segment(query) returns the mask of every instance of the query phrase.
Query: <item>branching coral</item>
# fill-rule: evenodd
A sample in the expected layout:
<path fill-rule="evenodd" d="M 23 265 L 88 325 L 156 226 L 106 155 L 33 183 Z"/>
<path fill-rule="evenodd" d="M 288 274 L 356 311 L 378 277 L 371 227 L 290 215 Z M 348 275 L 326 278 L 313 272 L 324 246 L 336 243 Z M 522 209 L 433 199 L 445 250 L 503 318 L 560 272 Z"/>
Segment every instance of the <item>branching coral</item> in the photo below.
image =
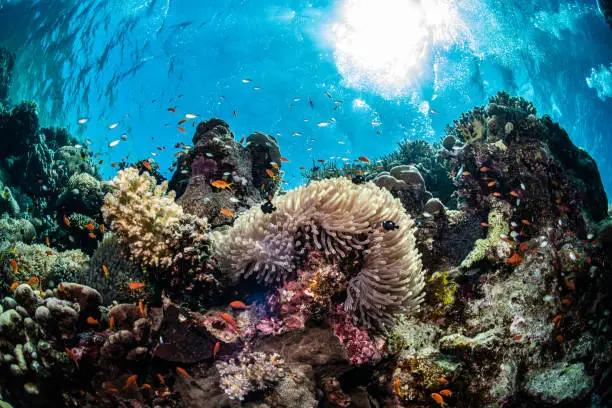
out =
<path fill-rule="evenodd" d="M 362 269 L 349 282 L 345 306 L 346 310 L 368 327 L 391 324 L 396 313 L 418 310 L 424 284 L 420 258 L 415 246 L 413 221 L 405 211 L 400 202 L 387 191 L 369 183 L 357 185 L 346 179 L 330 179 L 311 183 L 307 186 L 300 187 L 273 201 L 277 210 L 270 214 L 264 214 L 259 207 L 253 208 L 238 218 L 231 229 L 213 233 L 213 237 L 224 250 L 220 257 L 227 268 L 236 280 L 254 275 L 261 281 L 268 283 L 282 280 L 289 274 L 295 271 L 298 258 L 306 253 L 306 243 L 323 252 L 330 258 L 340 260 L 354 253 L 363 256 Z M 399 228 L 388 232 L 380 227 L 383 221 L 394 221 Z"/>
<path fill-rule="evenodd" d="M 178 225 L 183 212 L 182 208 L 174 202 L 175 195 L 174 191 L 167 192 L 167 181 L 158 186 L 156 179 L 145 172 L 139 176 L 138 169 L 128 168 L 119 172 L 112 181 L 112 185 L 117 189 L 114 193 L 106 195 L 102 211 L 106 220 L 111 222 L 111 226 L 121 242 L 129 247 L 131 256 L 140 263 L 144 265 L 169 267 L 172 262 L 171 234 L 172 228 Z"/>
<path fill-rule="evenodd" d="M 238 356 L 237 360 L 232 359 L 230 362 L 217 362 L 216 367 L 220 376 L 220 386 L 231 399 L 243 400 L 246 395 L 251 391 L 264 390 L 270 385 L 279 381 L 283 376 L 283 370 L 281 367 L 283 361 L 278 354 L 267 355 L 261 352 L 254 352 L 250 353 L 242 351 Z"/>

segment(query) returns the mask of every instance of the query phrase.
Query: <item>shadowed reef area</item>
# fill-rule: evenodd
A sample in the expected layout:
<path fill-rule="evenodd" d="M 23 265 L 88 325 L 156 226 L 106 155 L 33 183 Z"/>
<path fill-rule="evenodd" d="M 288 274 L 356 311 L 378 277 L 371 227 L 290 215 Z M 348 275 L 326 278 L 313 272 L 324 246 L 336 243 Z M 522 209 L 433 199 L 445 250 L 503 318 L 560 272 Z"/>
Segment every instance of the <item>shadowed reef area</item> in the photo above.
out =
<path fill-rule="evenodd" d="M 539 115 L 531 103 L 501 92 L 451 123 L 440 143 L 404 141 L 388 157 L 365 158 L 340 168 L 328 162 L 303 170 L 304 186 L 284 191 L 281 147 L 273 136 L 255 132 L 239 144 L 225 121 L 216 118 L 198 123 L 191 145 L 178 145 L 176 171 L 167 181 L 151 161 L 121 162 L 112 181 L 99 176 L 96 154 L 62 128 L 47 128 L 39 122 L 36 102 L 6 100 L 15 56 L 0 49 L 0 394 L 2 407 L 82 406 L 101 407 L 458 407 L 609 406 L 612 400 L 610 293 L 612 289 L 612 220 L 596 163 L 548 115 Z"/>

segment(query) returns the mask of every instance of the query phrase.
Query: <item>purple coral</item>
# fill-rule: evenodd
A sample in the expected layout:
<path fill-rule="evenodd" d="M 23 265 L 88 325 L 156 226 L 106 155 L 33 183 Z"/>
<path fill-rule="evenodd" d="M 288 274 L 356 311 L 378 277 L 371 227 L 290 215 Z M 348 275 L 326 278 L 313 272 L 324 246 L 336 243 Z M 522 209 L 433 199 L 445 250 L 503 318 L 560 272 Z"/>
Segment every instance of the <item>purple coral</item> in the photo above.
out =
<path fill-rule="evenodd" d="M 352 319 L 344 310 L 344 304 L 338 304 L 330 320 L 333 327 L 335 336 L 339 339 L 345 350 L 349 358 L 350 363 L 357 366 L 369 364 L 374 364 L 382 357 L 380 352 L 383 344 L 370 336 L 367 330 L 359 328 L 353 324 Z"/>
<path fill-rule="evenodd" d="M 202 176 L 208 179 L 215 173 L 218 167 L 216 162 L 212 159 L 206 158 L 199 154 L 192 162 L 191 167 L 191 172 L 192 176 Z"/>
<path fill-rule="evenodd" d="M 237 359 L 233 359 L 228 362 L 218 361 L 216 367 L 220 376 L 219 385 L 230 399 L 242 401 L 247 394 L 252 391 L 264 390 L 278 382 L 283 376 L 283 370 L 281 366 L 284 362 L 278 354 L 267 354 L 260 352 L 253 352 L 243 351 L 238 355 Z"/>

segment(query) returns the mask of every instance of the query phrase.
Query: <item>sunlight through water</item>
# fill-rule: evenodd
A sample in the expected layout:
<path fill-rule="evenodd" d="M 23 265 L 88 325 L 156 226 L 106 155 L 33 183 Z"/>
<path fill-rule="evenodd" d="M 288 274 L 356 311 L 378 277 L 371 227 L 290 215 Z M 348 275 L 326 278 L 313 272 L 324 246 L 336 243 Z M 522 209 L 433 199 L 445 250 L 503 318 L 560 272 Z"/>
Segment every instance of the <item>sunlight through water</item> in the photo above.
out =
<path fill-rule="evenodd" d="M 360 88 L 373 88 L 383 96 L 390 98 L 406 94 L 417 81 L 423 67 L 436 47 L 447 47 L 455 42 L 459 34 L 459 29 L 462 25 L 456 9 L 449 2 L 438 0 L 382 0 L 375 2 L 368 0 L 344 0 L 337 9 L 338 17 L 331 27 L 331 40 L 335 47 L 334 57 L 339 70 L 349 86 Z"/>

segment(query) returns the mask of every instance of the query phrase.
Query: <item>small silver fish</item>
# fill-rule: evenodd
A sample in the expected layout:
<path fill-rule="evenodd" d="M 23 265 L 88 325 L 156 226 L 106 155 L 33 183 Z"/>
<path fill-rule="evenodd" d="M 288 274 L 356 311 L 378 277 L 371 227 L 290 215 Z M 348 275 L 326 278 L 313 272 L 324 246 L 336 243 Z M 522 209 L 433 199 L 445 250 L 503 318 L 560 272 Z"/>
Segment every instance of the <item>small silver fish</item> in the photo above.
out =
<path fill-rule="evenodd" d="M 119 125 L 119 122 L 116 122 L 114 123 L 110 125 L 109 124 L 109 129 L 111 129 L 111 130 L 115 128 Z"/>
<path fill-rule="evenodd" d="M 120 140 L 114 140 L 112 141 L 107 145 L 112 148 L 113 147 L 114 147 L 119 144 Z"/>
<path fill-rule="evenodd" d="M 88 120 L 88 118 L 82 118 L 77 121 L 79 125 L 80 124 L 85 124 Z"/>

